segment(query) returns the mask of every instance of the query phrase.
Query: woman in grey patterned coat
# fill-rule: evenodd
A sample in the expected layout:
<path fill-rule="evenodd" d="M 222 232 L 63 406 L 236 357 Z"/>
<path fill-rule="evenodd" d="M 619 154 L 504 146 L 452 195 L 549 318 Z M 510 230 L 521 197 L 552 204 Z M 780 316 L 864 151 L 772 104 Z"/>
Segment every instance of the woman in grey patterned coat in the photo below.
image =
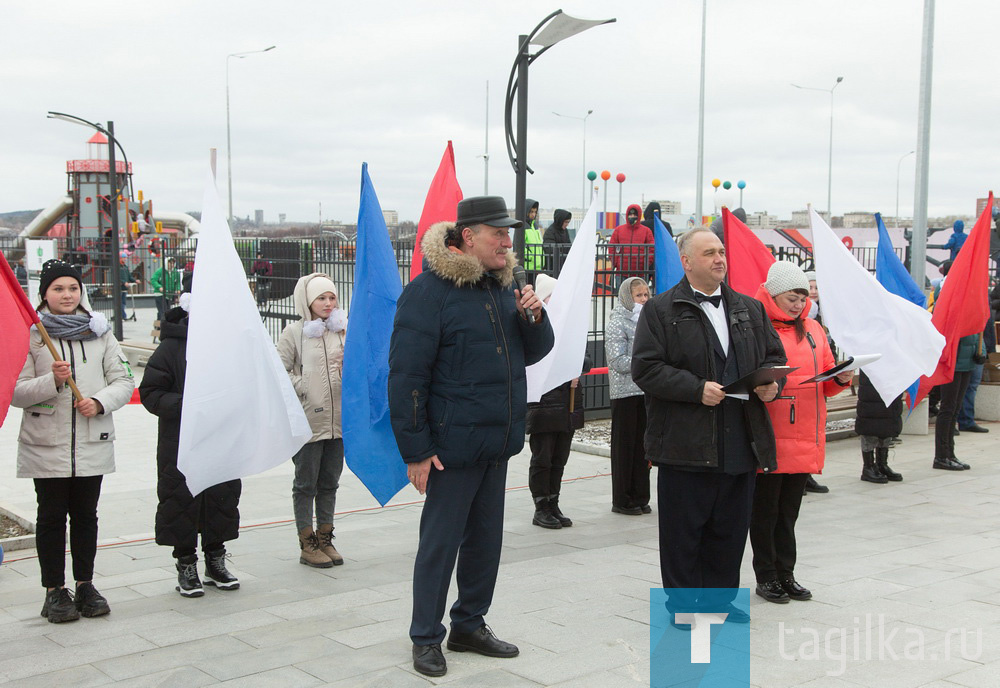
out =
<path fill-rule="evenodd" d="M 636 326 L 642 306 L 650 297 L 649 288 L 641 278 L 632 277 L 623 281 L 619 289 L 618 302 L 612 312 L 605 334 L 605 346 L 609 372 L 612 418 L 611 441 L 612 491 L 612 512 L 621 514 L 638 515 L 650 512 L 649 464 L 645 458 L 644 437 L 646 425 L 646 412 L 643 392 L 634 382 L 631 375 L 632 349 Z"/>

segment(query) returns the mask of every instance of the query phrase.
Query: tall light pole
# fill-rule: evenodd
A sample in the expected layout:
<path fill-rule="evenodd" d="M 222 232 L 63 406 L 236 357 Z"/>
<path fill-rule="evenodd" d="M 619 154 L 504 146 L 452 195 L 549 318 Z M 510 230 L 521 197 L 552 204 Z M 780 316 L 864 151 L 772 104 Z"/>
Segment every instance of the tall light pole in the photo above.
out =
<path fill-rule="evenodd" d="M 568 118 L 578 120 L 583 122 L 583 143 L 582 162 L 583 192 L 581 206 L 582 212 L 586 214 L 587 208 L 586 200 L 589 181 L 586 175 L 587 171 L 586 166 L 586 130 L 587 120 L 593 112 L 593 109 L 589 109 L 584 117 L 576 116 L 566 115 L 553 111 L 553 114 L 559 117 Z"/>
<path fill-rule="evenodd" d="M 824 88 L 808 87 L 792 84 L 793 87 L 804 90 L 814 90 L 830 93 L 830 124 L 829 145 L 828 168 L 828 199 L 827 206 L 828 220 L 832 225 L 832 208 L 831 204 L 832 190 L 832 157 L 834 101 L 833 96 L 834 91 L 839 84 L 843 81 L 844 77 L 839 76 L 832 87 L 828 89 Z"/>
<path fill-rule="evenodd" d="M 227 55 L 226 62 L 226 122 L 227 144 L 227 169 L 228 191 L 228 217 L 231 230 L 232 229 L 233 219 L 232 186 L 231 141 L 230 110 L 229 63 L 230 58 L 242 59 L 249 55 L 271 51 L 277 47 L 272 45 L 264 49 L 235 53 Z"/>
<path fill-rule="evenodd" d="M 895 227 L 899 228 L 899 194 L 900 176 L 901 162 L 907 157 L 914 154 L 916 150 L 912 150 L 899 158 L 897 165 L 896 195 L 895 225 Z"/>
<path fill-rule="evenodd" d="M 702 17 L 701 56 L 699 104 L 697 166 L 696 197 L 695 218 L 697 228 L 703 225 L 703 188 L 704 146 L 704 114 L 705 92 L 706 34 L 707 6 L 707 0 L 703 0 Z"/>
<path fill-rule="evenodd" d="M 556 10 L 547 16 L 528 34 L 518 36 L 518 52 L 510 73 L 506 91 L 505 106 L 505 138 L 508 156 L 515 173 L 515 216 L 519 219 L 524 218 L 527 174 L 534 171 L 527 165 L 527 104 L 529 65 L 558 42 L 596 26 L 615 22 L 615 19 L 601 20 L 582 20 L 567 15 L 561 10 Z M 519 258 L 524 256 L 524 227 L 515 230 L 514 249 Z M 517 113 L 516 132 L 514 122 L 514 100 L 516 96 Z M 533 55 L 530 51 L 530 45 L 542 46 Z"/>
<path fill-rule="evenodd" d="M 924 5 L 918 109 L 914 205 L 911 246 L 910 274 L 920 289 L 924 288 L 926 275 L 927 214 L 928 202 L 930 126 L 932 85 L 934 28 L 934 17 L 935 5 L 934 0 L 925 0 Z"/>
<path fill-rule="evenodd" d="M 63 113 L 48 111 L 48 118 L 57 119 L 89 127 L 105 135 L 108 139 L 109 184 L 111 192 L 109 196 L 111 205 L 111 239 L 109 265 L 111 273 L 113 294 L 112 303 L 116 316 L 113 320 L 113 333 L 120 342 L 123 338 L 122 306 L 117 302 L 123 286 L 118 262 L 120 250 L 118 202 L 122 190 L 119 184 L 115 155 L 115 147 L 122 149 L 115 136 L 113 121 L 107 121 L 107 128 L 79 117 Z M 125 159 L 125 174 L 128 175 L 128 163 Z"/>

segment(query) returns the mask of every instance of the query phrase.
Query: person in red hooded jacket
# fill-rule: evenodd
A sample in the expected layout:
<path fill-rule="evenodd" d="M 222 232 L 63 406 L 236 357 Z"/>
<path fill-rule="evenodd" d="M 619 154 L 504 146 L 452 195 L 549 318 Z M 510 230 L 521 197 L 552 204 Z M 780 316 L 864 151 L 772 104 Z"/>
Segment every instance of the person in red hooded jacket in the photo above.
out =
<path fill-rule="evenodd" d="M 826 397 L 834 396 L 850 385 L 853 372 L 842 373 L 835 378 L 821 383 L 803 382 L 834 366 L 835 360 L 821 325 L 807 316 L 811 303 L 809 299 L 809 281 L 802 269 L 792 263 L 779 261 L 770 266 L 767 279 L 755 296 L 763 305 L 782 342 L 789 366 L 799 368 L 788 376 L 781 395 L 766 406 L 774 431 L 777 449 L 777 469 L 767 474 L 758 472 L 752 507 L 750 530 L 757 594 L 769 602 L 786 603 L 791 599 L 808 600 L 813 594 L 795 581 L 796 546 L 794 530 L 808 476 L 822 473 L 825 456 Z"/>
<path fill-rule="evenodd" d="M 609 241 L 609 251 L 616 274 L 618 284 L 628 277 L 642 277 L 648 281 L 652 276 L 647 272 L 653 268 L 654 254 L 654 237 L 652 231 L 640 222 L 642 212 L 639 205 L 633 204 L 628 206 L 626 213 L 626 223 L 616 227 Z"/>

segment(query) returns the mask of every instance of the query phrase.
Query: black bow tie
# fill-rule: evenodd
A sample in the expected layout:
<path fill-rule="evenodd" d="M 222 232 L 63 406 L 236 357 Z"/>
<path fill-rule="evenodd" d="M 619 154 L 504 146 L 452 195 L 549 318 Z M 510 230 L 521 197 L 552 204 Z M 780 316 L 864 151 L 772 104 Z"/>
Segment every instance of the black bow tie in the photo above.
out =
<path fill-rule="evenodd" d="M 722 300 L 722 295 L 720 294 L 712 296 L 708 296 L 702 293 L 698 292 L 694 292 L 695 300 L 700 304 L 705 302 L 709 302 L 715 307 L 720 307 Z"/>

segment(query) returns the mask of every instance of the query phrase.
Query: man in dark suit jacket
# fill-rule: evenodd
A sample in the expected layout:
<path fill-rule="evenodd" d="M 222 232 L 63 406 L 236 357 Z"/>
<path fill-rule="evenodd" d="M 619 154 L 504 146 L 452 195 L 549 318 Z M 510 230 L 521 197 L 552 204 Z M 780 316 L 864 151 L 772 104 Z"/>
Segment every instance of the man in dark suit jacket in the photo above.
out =
<path fill-rule="evenodd" d="M 658 499 L 661 572 L 664 588 L 680 589 L 668 594 L 671 611 L 728 612 L 727 622 L 749 622 L 749 615 L 733 605 L 748 531 L 756 470 L 768 471 L 776 469 L 775 438 L 764 404 L 779 395 L 778 383 L 757 387 L 745 401 L 727 395 L 722 388 L 762 367 L 782 365 L 786 360 L 783 347 L 760 302 L 730 289 L 724 282 L 727 268 L 724 246 L 710 229 L 700 228 L 687 232 L 678 243 L 685 276 L 673 289 L 652 298 L 643 309 L 637 326 L 632 362 L 632 377 L 647 396 L 646 456 L 658 467 Z"/>

